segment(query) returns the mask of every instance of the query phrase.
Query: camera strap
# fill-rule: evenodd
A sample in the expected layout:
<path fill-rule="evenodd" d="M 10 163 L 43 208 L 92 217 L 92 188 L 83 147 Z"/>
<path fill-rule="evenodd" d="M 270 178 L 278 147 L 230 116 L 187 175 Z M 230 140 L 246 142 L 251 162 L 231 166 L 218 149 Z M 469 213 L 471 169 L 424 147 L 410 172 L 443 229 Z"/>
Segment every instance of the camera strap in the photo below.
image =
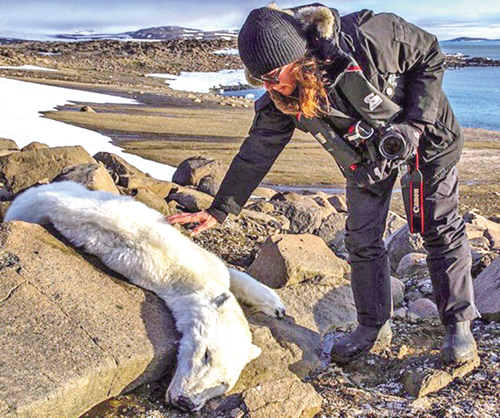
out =
<path fill-rule="evenodd" d="M 408 164 L 408 172 L 402 177 L 401 181 L 403 198 L 410 230 L 411 233 L 418 233 L 423 234 L 425 230 L 424 209 L 424 189 L 423 176 L 419 168 L 419 155 L 417 149 L 415 157 L 415 164 Z"/>

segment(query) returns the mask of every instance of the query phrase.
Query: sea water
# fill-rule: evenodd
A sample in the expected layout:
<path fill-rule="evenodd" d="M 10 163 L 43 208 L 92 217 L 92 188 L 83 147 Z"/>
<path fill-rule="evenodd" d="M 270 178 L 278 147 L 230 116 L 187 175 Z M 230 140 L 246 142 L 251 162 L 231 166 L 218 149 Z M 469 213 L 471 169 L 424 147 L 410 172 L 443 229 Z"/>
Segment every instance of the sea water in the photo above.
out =
<path fill-rule="evenodd" d="M 463 127 L 478 128 L 500 131 L 500 67 L 471 67 L 459 69 L 447 70 L 444 75 L 443 88 L 449 99 L 455 114 Z M 487 57 L 500 60 L 500 41 L 480 41 L 476 42 L 442 42 L 441 46 L 444 52 L 453 54 L 459 52 L 474 57 Z M 245 90 L 241 91 L 226 92 L 227 95 L 246 96 L 255 100 L 262 95 L 265 90 Z"/>

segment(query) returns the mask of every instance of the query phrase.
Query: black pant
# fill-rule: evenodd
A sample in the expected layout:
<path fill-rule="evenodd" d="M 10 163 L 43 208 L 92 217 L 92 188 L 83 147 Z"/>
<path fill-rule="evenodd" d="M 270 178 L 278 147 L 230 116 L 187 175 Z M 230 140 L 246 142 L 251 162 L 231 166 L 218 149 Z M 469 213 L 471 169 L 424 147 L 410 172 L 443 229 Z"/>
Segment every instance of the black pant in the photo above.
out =
<path fill-rule="evenodd" d="M 458 215 L 458 174 L 455 166 L 445 177 L 431 187 L 424 187 L 424 214 L 425 218 L 424 245 L 429 254 L 427 259 L 436 302 L 441 320 L 445 324 L 474 319 L 478 314 L 474 302 L 471 272 L 471 255 L 463 219 Z M 351 181 L 347 181 L 347 194 L 348 214 L 345 243 L 348 250 L 352 272 L 351 282 L 357 310 L 359 323 L 366 326 L 380 326 L 391 317 L 391 301 L 390 264 L 382 237 L 384 232 L 393 187 L 398 173 L 393 173 L 390 177 L 368 188 L 361 188 Z"/>

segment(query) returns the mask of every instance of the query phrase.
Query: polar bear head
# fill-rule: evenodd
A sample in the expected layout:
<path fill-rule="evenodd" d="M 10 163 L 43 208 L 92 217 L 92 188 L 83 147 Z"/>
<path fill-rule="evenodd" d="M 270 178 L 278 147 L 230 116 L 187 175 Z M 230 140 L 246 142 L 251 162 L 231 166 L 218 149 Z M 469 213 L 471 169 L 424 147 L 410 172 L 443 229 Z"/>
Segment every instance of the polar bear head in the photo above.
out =
<path fill-rule="evenodd" d="M 225 291 L 219 295 L 208 300 L 205 295 L 193 294 L 184 296 L 181 304 L 186 308 L 174 313 L 177 328 L 183 334 L 179 344 L 177 367 L 166 394 L 166 401 L 183 410 L 198 410 L 211 398 L 222 395 L 233 387 L 244 367 L 247 363 L 260 355 L 261 349 L 251 343 L 251 335 L 248 323 L 239 304 L 232 293 Z"/>

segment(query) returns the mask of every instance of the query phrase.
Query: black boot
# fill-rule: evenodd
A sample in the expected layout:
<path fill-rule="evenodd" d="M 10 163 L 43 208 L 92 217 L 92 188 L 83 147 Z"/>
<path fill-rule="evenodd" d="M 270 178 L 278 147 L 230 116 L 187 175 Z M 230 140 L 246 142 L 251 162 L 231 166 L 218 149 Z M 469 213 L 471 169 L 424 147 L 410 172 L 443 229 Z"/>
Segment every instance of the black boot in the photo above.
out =
<path fill-rule="evenodd" d="M 390 321 L 387 321 L 384 325 L 376 327 L 371 327 L 360 325 L 351 333 L 345 336 L 333 345 L 331 352 L 331 357 L 332 361 L 342 364 L 347 363 L 355 359 L 368 352 L 373 348 L 378 349 L 386 347 L 390 345 L 392 336 Z"/>
<path fill-rule="evenodd" d="M 444 365 L 448 365 L 464 363 L 473 359 L 477 354 L 477 345 L 470 329 L 471 321 L 464 321 L 451 324 L 445 325 L 445 333 L 444 342 L 441 348 L 441 360 Z"/>

